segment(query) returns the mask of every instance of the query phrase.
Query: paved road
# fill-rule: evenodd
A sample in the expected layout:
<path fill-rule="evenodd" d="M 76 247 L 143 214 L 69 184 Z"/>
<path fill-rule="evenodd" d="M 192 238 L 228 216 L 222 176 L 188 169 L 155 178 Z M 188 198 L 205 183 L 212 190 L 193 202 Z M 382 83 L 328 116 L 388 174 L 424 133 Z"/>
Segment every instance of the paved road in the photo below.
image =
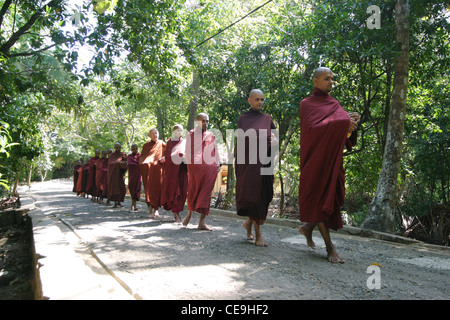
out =
<path fill-rule="evenodd" d="M 174 223 L 170 212 L 162 212 L 162 220 L 148 220 L 145 203 L 139 203 L 140 211 L 136 213 L 129 212 L 130 201 L 126 200 L 123 208 L 116 209 L 94 203 L 87 199 L 76 197 L 71 191 L 71 182 L 67 180 L 54 181 L 34 184 L 28 189 L 23 187 L 22 194 L 33 198 L 35 209 L 28 214 L 34 219 L 35 229 L 40 227 L 39 213 L 51 219 L 66 237 L 71 237 L 72 246 L 85 263 L 107 288 L 111 299 L 191 299 L 195 300 L 242 299 L 258 300 L 333 299 L 448 299 L 450 290 L 450 250 L 420 243 L 404 244 L 338 233 L 331 234 L 336 246 L 346 264 L 332 264 L 327 262 L 325 248 L 318 233 L 313 235 L 318 247 L 315 251 L 308 248 L 296 225 L 265 224 L 262 229 L 269 247 L 263 248 L 255 246 L 254 242 L 247 240 L 242 226 L 243 220 L 234 214 L 220 214 L 213 211 L 206 221 L 214 230 L 210 232 L 197 230 L 198 214 L 186 229 Z M 376 288 L 379 279 L 380 287 Z M 370 267 L 374 263 L 380 265 Z"/>

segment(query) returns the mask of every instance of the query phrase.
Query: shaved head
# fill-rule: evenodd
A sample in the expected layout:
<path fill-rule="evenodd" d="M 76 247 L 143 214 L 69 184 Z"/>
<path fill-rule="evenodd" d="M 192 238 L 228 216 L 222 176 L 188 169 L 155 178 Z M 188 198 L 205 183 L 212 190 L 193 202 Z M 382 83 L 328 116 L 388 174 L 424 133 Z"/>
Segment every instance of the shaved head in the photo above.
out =
<path fill-rule="evenodd" d="M 206 130 L 208 126 L 209 122 L 209 116 L 205 113 L 199 113 L 196 118 L 196 120 L 197 126 L 201 126 L 202 130 Z"/>
<path fill-rule="evenodd" d="M 332 72 L 330 68 L 324 67 L 320 67 L 316 69 L 315 70 L 313 74 L 313 79 L 315 78 L 319 79 L 322 74 L 326 72 L 330 72 L 330 73 Z"/>
<path fill-rule="evenodd" d="M 252 109 L 256 111 L 260 111 L 262 108 L 264 104 L 265 99 L 264 94 L 260 89 L 254 89 L 250 91 L 248 99 L 248 103 L 250 104 L 251 108 Z"/>
<path fill-rule="evenodd" d="M 249 94 L 249 98 L 252 98 L 255 94 L 262 95 L 263 95 L 263 92 L 259 89 L 252 89 Z"/>
<path fill-rule="evenodd" d="M 332 90 L 333 84 L 333 78 L 334 76 L 331 70 L 331 69 L 324 67 L 319 67 L 314 71 L 313 78 L 313 82 L 315 87 L 326 93 L 328 93 Z"/>

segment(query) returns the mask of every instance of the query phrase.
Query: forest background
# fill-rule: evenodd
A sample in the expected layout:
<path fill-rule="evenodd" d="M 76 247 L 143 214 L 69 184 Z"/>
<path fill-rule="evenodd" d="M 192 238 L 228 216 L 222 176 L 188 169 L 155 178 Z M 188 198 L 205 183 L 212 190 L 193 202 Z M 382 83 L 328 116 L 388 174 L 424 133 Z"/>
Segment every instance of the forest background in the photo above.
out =
<path fill-rule="evenodd" d="M 115 0 L 111 1 L 95 0 L 0 0 L 0 191 L 2 199 L 15 196 L 18 183 L 71 176 L 76 160 L 90 158 L 96 149 L 110 149 L 116 141 L 121 143 L 126 153 L 134 142 L 141 146 L 147 141 L 149 128 L 157 127 L 163 140 L 169 140 L 173 124 L 180 123 L 187 129 L 193 128 L 194 116 L 200 111 L 210 115 L 210 126 L 225 133 L 227 129 L 235 129 L 240 114 L 248 109 L 247 97 L 251 89 L 260 88 L 267 95 L 264 111 L 272 116 L 280 135 L 279 170 L 276 175 L 282 198 L 275 216 L 284 217 L 286 206 L 295 206 L 298 198 L 299 164 L 299 102 L 312 91 L 312 71 L 320 65 L 333 69 L 336 81 L 332 94 L 346 110 L 361 113 L 357 146 L 343 158 L 346 174 L 346 200 L 343 210 L 347 223 L 388 232 L 411 231 L 426 220 L 431 226 L 424 231 L 432 242 L 448 245 L 450 225 L 449 88 L 449 1 L 411 0 L 380 0 L 376 1 L 334 0 Z M 234 176 L 228 175 L 224 208 L 233 206 Z M 387 210 L 375 205 L 377 200 L 391 207 Z M 389 159 L 392 147 L 400 156 Z M 407 91 L 397 91 L 399 80 Z M 386 223 L 374 216 L 388 218 Z"/>

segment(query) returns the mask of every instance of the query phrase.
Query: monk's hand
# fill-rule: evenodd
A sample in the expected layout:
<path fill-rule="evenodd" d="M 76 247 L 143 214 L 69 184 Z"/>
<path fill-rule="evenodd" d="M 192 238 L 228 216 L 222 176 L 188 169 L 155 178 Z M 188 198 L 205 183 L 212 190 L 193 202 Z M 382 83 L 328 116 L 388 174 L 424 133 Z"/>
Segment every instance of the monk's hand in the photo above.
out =
<path fill-rule="evenodd" d="M 360 117 L 359 113 L 355 112 L 351 112 L 350 114 L 349 112 L 349 117 L 354 120 L 355 120 L 357 124 L 360 122 Z"/>
<path fill-rule="evenodd" d="M 349 130 L 347 130 L 351 133 L 352 132 L 356 129 L 357 125 L 357 121 L 352 118 L 350 119 Z"/>
<path fill-rule="evenodd" d="M 161 163 L 165 163 L 165 157 L 163 157 L 159 159 L 160 164 Z"/>

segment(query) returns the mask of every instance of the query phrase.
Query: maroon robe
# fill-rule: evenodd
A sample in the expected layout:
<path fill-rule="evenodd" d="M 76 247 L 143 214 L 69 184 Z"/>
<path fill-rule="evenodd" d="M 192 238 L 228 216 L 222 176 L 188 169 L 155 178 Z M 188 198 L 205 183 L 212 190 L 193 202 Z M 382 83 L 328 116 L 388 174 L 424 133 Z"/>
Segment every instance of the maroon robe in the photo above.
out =
<path fill-rule="evenodd" d="M 130 195 L 133 200 L 139 200 L 140 196 L 142 180 L 139 163 L 141 153 L 133 153 L 128 155 L 127 159 L 128 171 L 128 188 Z"/>
<path fill-rule="evenodd" d="M 249 137 L 245 137 L 244 143 L 244 150 L 238 150 L 238 145 L 235 151 L 236 197 L 236 207 L 238 215 L 252 217 L 259 225 L 263 224 L 267 216 L 269 205 L 273 198 L 273 189 L 274 175 L 261 175 L 261 168 L 268 166 L 262 164 L 259 153 L 259 137 L 256 141 L 256 145 Z M 267 150 L 270 155 L 270 143 L 271 129 L 276 129 L 270 115 L 251 109 L 240 116 L 237 129 L 241 129 L 245 132 L 250 129 L 254 129 L 257 135 L 264 134 L 264 131 L 258 131 L 263 129 L 267 135 Z M 250 150 L 256 152 L 257 158 L 256 164 L 251 161 Z M 244 163 L 239 163 L 238 157 L 245 157 Z M 238 143 L 243 138 L 238 135 Z M 241 153 L 238 156 L 237 152 Z"/>
<path fill-rule="evenodd" d="M 184 205 L 186 201 L 188 184 L 187 168 L 186 164 L 182 162 L 180 163 L 181 158 L 180 154 L 185 153 L 185 141 L 181 138 L 178 140 L 169 139 L 166 146 L 165 155 L 165 165 L 163 186 L 161 198 L 161 202 L 164 209 L 175 213 L 179 213 L 184 209 Z"/>
<path fill-rule="evenodd" d="M 107 195 L 107 173 L 108 159 L 107 157 L 103 158 L 104 157 L 97 159 L 96 168 L 96 181 L 97 195 L 102 197 L 106 197 Z"/>
<path fill-rule="evenodd" d="M 81 165 L 76 165 L 73 169 L 73 175 L 74 173 L 73 180 L 73 187 L 72 192 L 77 192 L 77 187 L 79 174 L 79 170 L 81 167 Z"/>
<path fill-rule="evenodd" d="M 114 151 L 116 152 L 111 153 L 109 157 L 107 174 L 108 176 L 107 184 L 108 200 L 113 201 L 123 202 L 125 197 L 126 191 L 125 183 L 124 183 L 126 168 L 126 154 L 119 151 Z"/>
<path fill-rule="evenodd" d="M 81 166 L 78 168 L 77 183 L 76 190 L 77 196 L 81 194 L 82 192 L 82 184 L 83 170 L 83 166 Z"/>
<path fill-rule="evenodd" d="M 327 227 L 336 230 L 343 227 L 340 209 L 343 204 L 345 195 L 345 175 L 343 167 L 343 149 L 346 144 L 349 150 L 356 142 L 356 132 L 347 138 L 350 121 L 349 115 L 333 97 L 315 87 L 313 93 L 302 101 L 300 105 L 300 128 L 301 132 L 300 149 L 300 173 L 299 198 L 300 220 L 304 222 L 310 222 L 314 223 L 325 222 Z"/>
<path fill-rule="evenodd" d="M 81 193 L 86 193 L 86 189 L 88 181 L 89 166 L 87 163 L 82 166 L 81 184 L 80 194 Z"/>
<path fill-rule="evenodd" d="M 204 131 L 197 127 L 196 129 L 192 129 L 187 136 L 186 143 L 186 153 L 188 172 L 188 194 L 187 198 L 188 206 L 188 210 L 198 212 L 202 214 L 208 215 L 210 210 L 211 197 L 215 182 L 217 178 L 219 158 L 214 135 L 209 131 Z"/>
<path fill-rule="evenodd" d="M 166 144 L 161 140 L 157 140 L 156 142 L 150 141 L 144 144 L 141 154 L 139 162 L 147 205 L 157 210 L 161 205 L 161 192 L 163 181 L 163 171 L 164 165 L 158 161 L 164 156 Z"/>
<path fill-rule="evenodd" d="M 97 160 L 100 158 L 97 156 L 90 158 L 88 166 L 89 167 L 88 172 L 88 179 L 86 189 L 86 193 L 93 196 L 97 196 L 96 179 L 95 177 L 96 173 L 96 166 Z"/>

